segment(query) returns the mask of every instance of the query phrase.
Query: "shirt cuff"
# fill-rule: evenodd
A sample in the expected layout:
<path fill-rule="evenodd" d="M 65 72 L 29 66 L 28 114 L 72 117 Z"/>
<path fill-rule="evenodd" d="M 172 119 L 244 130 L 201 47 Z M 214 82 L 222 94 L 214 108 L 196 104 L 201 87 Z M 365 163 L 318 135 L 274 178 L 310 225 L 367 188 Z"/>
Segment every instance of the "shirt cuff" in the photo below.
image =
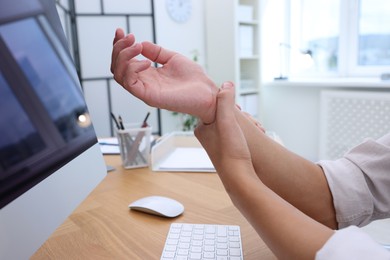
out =
<path fill-rule="evenodd" d="M 367 224 L 371 221 L 371 217 L 374 209 L 374 204 L 370 194 L 371 194 L 360 168 L 346 158 L 342 158 L 334 161 L 320 161 L 318 163 L 323 169 L 333 197 L 333 201 L 336 213 L 336 219 L 338 223 L 338 227 L 341 229 L 351 225 L 362 226 Z"/>

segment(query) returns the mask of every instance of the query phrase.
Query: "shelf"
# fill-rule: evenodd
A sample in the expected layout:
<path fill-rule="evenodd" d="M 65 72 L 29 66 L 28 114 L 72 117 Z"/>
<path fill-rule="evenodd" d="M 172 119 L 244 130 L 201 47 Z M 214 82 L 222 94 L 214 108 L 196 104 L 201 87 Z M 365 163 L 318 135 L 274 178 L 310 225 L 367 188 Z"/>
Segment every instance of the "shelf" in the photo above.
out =
<path fill-rule="evenodd" d="M 247 20 L 249 21 L 244 20 L 240 20 L 242 21 L 239 21 L 239 25 L 243 25 L 256 26 L 259 24 L 257 20 L 249 20 L 251 21 Z"/>
<path fill-rule="evenodd" d="M 260 114 L 259 110 L 260 90 L 260 43 L 260 22 L 259 18 L 260 10 L 260 0 L 214 0 L 210 1 L 205 1 L 206 19 L 206 42 L 208 53 L 207 58 L 208 72 L 210 76 L 218 85 L 227 80 L 232 80 L 236 86 L 236 102 L 244 109 L 253 116 L 258 117 Z M 220 11 L 223 6 L 223 12 Z"/>
<path fill-rule="evenodd" d="M 249 60 L 258 60 L 259 58 L 259 56 L 258 55 L 254 55 L 252 56 L 240 56 L 239 59 L 243 61 L 247 60 L 251 61 Z"/>
<path fill-rule="evenodd" d="M 390 81 L 383 81 L 378 78 L 294 78 L 296 79 L 291 79 L 280 81 L 274 81 L 266 82 L 266 86 L 275 86 L 298 87 L 323 88 L 325 87 L 330 88 L 340 88 L 338 87 L 347 88 L 371 88 L 386 89 L 390 89 Z"/>
<path fill-rule="evenodd" d="M 250 89 L 240 89 L 240 95 L 247 95 L 254 94 L 258 94 L 258 92 L 259 92 L 257 88 L 252 88 Z"/>

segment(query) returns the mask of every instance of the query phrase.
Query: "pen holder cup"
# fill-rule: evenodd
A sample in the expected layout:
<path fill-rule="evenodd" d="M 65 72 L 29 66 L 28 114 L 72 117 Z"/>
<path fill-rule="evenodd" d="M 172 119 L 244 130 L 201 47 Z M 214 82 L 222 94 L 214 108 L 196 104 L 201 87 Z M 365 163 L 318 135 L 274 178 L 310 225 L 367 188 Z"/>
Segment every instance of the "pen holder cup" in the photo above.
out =
<path fill-rule="evenodd" d="M 151 136 L 152 128 L 148 126 L 149 127 L 139 127 L 141 123 L 135 124 L 126 124 L 124 130 L 117 130 L 117 135 L 123 167 L 127 169 L 147 167 L 149 166 L 150 158 Z"/>

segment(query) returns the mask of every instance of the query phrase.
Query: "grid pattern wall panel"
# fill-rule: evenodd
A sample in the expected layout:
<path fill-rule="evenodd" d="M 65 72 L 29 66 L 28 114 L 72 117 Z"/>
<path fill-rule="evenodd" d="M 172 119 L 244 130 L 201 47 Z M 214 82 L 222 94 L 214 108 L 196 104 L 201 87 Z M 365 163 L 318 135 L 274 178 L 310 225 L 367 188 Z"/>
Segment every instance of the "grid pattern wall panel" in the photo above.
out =
<path fill-rule="evenodd" d="M 129 20 L 128 27 L 130 32 L 134 34 L 137 38 L 138 43 L 139 42 L 148 41 L 153 41 L 153 22 L 151 18 L 149 17 L 130 17 Z"/>
<path fill-rule="evenodd" d="M 116 28 L 126 28 L 126 18 L 118 16 L 113 17 L 107 16 L 77 16 L 78 40 L 78 44 L 80 52 L 80 58 L 81 76 L 83 80 L 101 78 L 110 78 L 112 75 L 110 69 L 112 44 Z"/>
<path fill-rule="evenodd" d="M 109 93 L 107 87 L 107 81 L 101 80 L 91 81 L 93 80 L 84 82 L 83 86 L 85 99 L 88 107 L 89 111 L 97 136 L 102 137 L 111 136 L 111 125 L 107 123 L 111 121 L 109 107 L 110 107 L 109 100 L 110 100 Z"/>
<path fill-rule="evenodd" d="M 96 132 L 99 136 L 115 136 L 115 127 L 109 114 L 113 113 L 117 116 L 120 114 L 126 122 L 132 122 L 133 120 L 142 121 L 147 112 L 152 112 L 148 122 L 153 128 L 154 133 L 160 134 L 160 110 L 147 106 L 146 104 L 136 99 L 122 89 L 123 88 L 114 82 L 110 70 L 112 43 L 116 28 L 122 28 L 126 34 L 130 32 L 134 33 L 138 42 L 145 41 L 155 42 L 154 8 L 152 0 L 68 0 L 74 8 L 75 23 L 77 40 L 75 38 L 78 56 L 79 72 L 86 99 L 94 124 Z"/>
<path fill-rule="evenodd" d="M 110 14 L 122 14 L 137 13 L 141 14 L 146 13 L 150 13 L 151 7 L 152 9 L 151 2 L 149 1 L 141 0 L 104 0 L 103 2 L 102 0 L 104 11 L 105 9 L 105 13 Z M 86 0 L 81 0 L 84 1 Z"/>
<path fill-rule="evenodd" d="M 320 138 L 319 159 L 336 159 L 340 157 L 351 148 L 368 138 L 378 138 L 390 132 L 390 93 L 370 91 L 324 91 L 321 93 L 320 126 Z"/>
<path fill-rule="evenodd" d="M 93 14 L 98 14 L 103 13 L 101 0 L 75 0 L 75 9 L 76 13 Z"/>

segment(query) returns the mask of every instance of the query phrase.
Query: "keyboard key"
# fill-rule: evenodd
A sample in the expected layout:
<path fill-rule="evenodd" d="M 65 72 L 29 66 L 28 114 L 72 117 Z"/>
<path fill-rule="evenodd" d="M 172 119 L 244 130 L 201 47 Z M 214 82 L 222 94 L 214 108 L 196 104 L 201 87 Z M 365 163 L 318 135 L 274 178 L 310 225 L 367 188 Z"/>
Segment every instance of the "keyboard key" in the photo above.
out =
<path fill-rule="evenodd" d="M 175 255 L 175 253 L 173 252 L 164 252 L 163 257 L 168 258 L 173 258 Z"/>
<path fill-rule="evenodd" d="M 200 253 L 194 253 L 190 252 L 189 257 L 191 259 L 201 259 L 202 258 L 202 254 Z"/>
<path fill-rule="evenodd" d="M 174 239 L 179 239 L 180 237 L 180 233 L 173 233 L 169 234 L 169 237 L 167 238 Z"/>
<path fill-rule="evenodd" d="M 168 239 L 166 242 L 166 244 L 171 245 L 177 245 L 179 241 L 176 239 Z"/>
<path fill-rule="evenodd" d="M 214 252 L 215 251 L 215 247 L 213 246 L 205 246 L 204 249 L 204 251 L 209 252 Z"/>
<path fill-rule="evenodd" d="M 191 243 L 192 246 L 202 246 L 203 245 L 203 241 L 201 240 L 192 240 Z"/>
<path fill-rule="evenodd" d="M 240 246 L 241 246 L 239 242 L 229 242 L 229 247 L 232 248 L 240 248 Z"/>
<path fill-rule="evenodd" d="M 168 251 L 176 251 L 177 250 L 177 246 L 167 245 L 166 244 L 165 250 Z"/>
<path fill-rule="evenodd" d="M 230 250 L 230 255 L 233 256 L 241 256 L 241 250 L 232 248 Z"/>
<path fill-rule="evenodd" d="M 215 253 L 213 252 L 204 252 L 203 257 L 206 259 L 215 259 Z"/>
<path fill-rule="evenodd" d="M 180 242 L 183 243 L 190 243 L 191 241 L 191 236 L 182 236 L 184 237 L 180 237 Z"/>
<path fill-rule="evenodd" d="M 184 243 L 180 243 L 178 244 L 178 248 L 183 249 L 189 249 L 190 247 L 190 243 L 188 243 L 182 242 Z"/>
<path fill-rule="evenodd" d="M 228 242 L 228 238 L 226 237 L 218 237 L 216 241 L 219 243 L 227 243 Z"/>
<path fill-rule="evenodd" d="M 205 245 L 211 245 L 211 246 L 215 245 L 215 241 L 211 239 L 205 239 L 204 242 Z"/>
<path fill-rule="evenodd" d="M 204 238 L 204 236 L 202 235 L 196 235 L 196 234 L 191 237 L 195 240 L 203 240 Z"/>
<path fill-rule="evenodd" d="M 220 249 L 227 249 L 228 248 L 228 244 L 226 243 L 217 243 L 217 248 Z"/>
<path fill-rule="evenodd" d="M 201 253 L 202 251 L 202 247 L 198 247 L 195 246 L 191 247 L 191 252 L 197 253 Z"/>
<path fill-rule="evenodd" d="M 177 249 L 177 254 L 182 256 L 185 255 L 183 256 L 188 256 L 189 252 L 189 250 L 187 249 L 179 249 L 178 251 Z"/>
<path fill-rule="evenodd" d="M 229 237 L 229 241 L 234 242 L 239 242 L 240 240 L 240 238 L 238 237 Z"/>
<path fill-rule="evenodd" d="M 217 233 L 219 237 L 226 237 L 227 235 L 227 231 L 225 226 L 218 226 Z"/>

